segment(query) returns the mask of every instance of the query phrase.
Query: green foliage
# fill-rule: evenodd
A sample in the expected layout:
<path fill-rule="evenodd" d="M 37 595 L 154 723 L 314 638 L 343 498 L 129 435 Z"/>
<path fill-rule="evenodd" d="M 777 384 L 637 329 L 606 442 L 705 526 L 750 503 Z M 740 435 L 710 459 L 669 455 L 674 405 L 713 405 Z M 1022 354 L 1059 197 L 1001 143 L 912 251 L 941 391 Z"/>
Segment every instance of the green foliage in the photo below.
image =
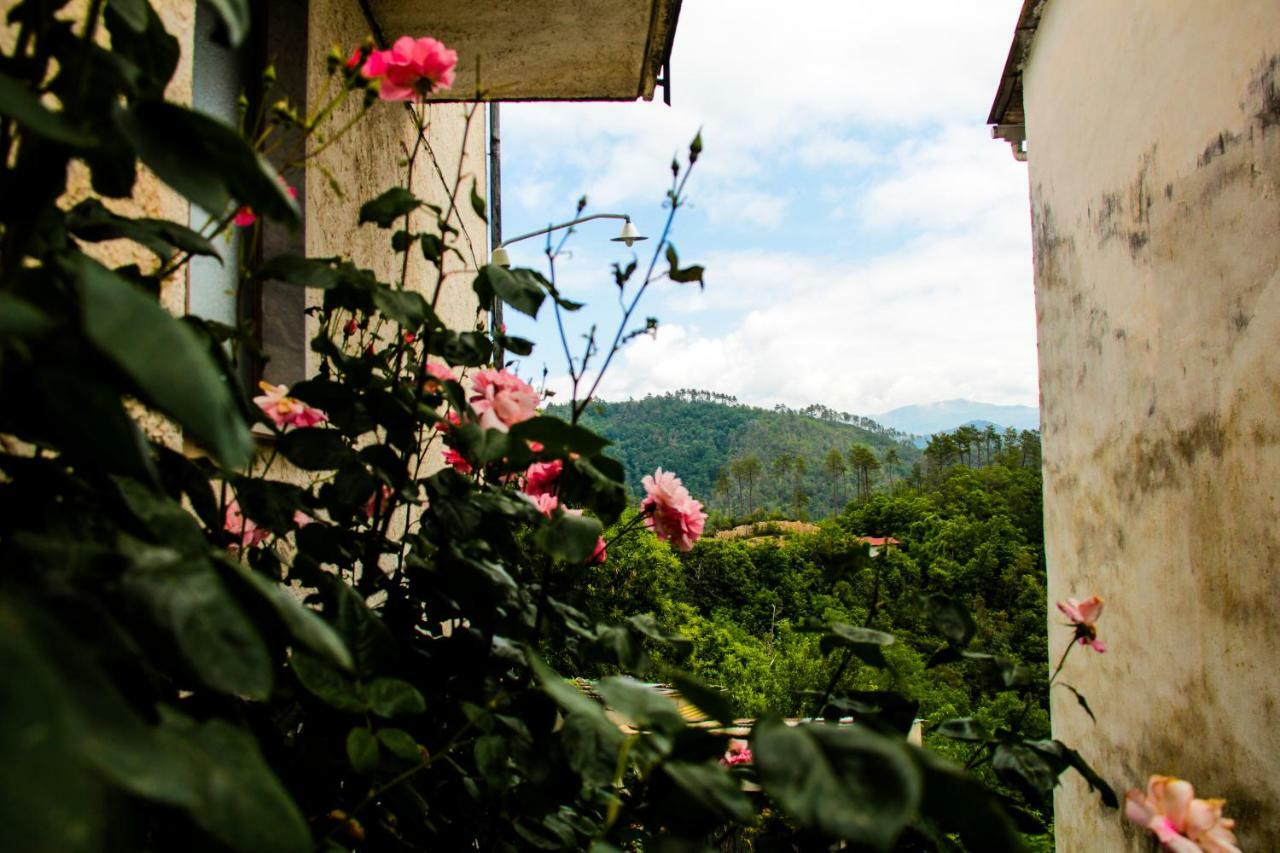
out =
<path fill-rule="evenodd" d="M 847 841 L 880 849 L 952 848 L 949 832 L 976 850 L 1016 850 L 1006 797 L 1041 806 L 1059 774 L 1073 768 L 1112 803 L 1115 797 L 1075 751 L 1046 738 L 1042 690 L 1026 687 L 1024 661 L 1043 661 L 1044 641 L 1022 618 L 1044 600 L 1028 485 L 1017 471 L 964 474 L 945 459 L 930 491 L 871 498 L 810 536 L 768 544 L 707 540 L 680 557 L 641 529 L 646 518 L 625 507 L 627 466 L 585 418 L 592 394 L 570 402 L 565 418 L 533 415 L 532 389 L 492 364 L 495 342 L 481 329 L 450 329 L 404 274 L 389 282 L 349 262 L 342 244 L 327 258 L 263 257 L 253 230 L 234 262 L 240 288 L 267 282 L 314 288 L 318 375 L 255 405 L 243 383 L 253 331 L 168 315 L 158 301 L 161 284 L 221 238 L 239 209 L 292 226 L 299 212 L 260 149 L 282 127 L 312 135 L 345 97 L 376 103 L 361 73 L 333 61 L 334 99 L 303 118 L 291 107 L 245 114 L 252 145 L 238 129 L 161 99 L 178 64 L 177 43 L 146 0 L 90 3 L 82 31 L 55 16 L 60 3 L 26 0 L 11 8 L 16 52 L 0 60 L 0 593 L 0 746 L 5 752 L 0 848 L 18 850 L 176 849 L 258 851 L 434 849 L 698 849 L 737 826 L 794 849 Z M 721 455 L 768 444 L 788 481 L 777 499 L 804 510 L 815 454 L 851 437 L 909 456 L 896 437 L 834 422 L 816 410 L 799 415 L 714 406 L 735 425 Z M 395 188 L 361 207 L 358 221 L 387 229 L 390 258 L 421 244 L 437 285 L 460 234 L 456 216 Z M 74 160 L 85 163 L 98 194 L 128 197 L 141 164 L 212 216 L 203 229 L 110 213 L 96 202 L 60 207 Z M 674 701 L 640 677 L 670 677 L 700 709 L 725 724 L 741 713 L 765 716 L 751 735 L 759 766 L 725 766 L 726 733 L 688 722 Z M 559 309 L 573 309 L 539 273 L 484 268 L 472 289 L 533 315 L 548 295 Z M 918 707 L 945 733 L 985 749 L 992 767 L 978 777 L 903 740 Z M 129 239 L 154 256 L 154 265 L 107 268 L 83 247 L 102 239 Z M 478 368 L 509 397 L 488 408 L 437 366 Z M 232 45 L 248 39 L 245 0 L 208 0 Z M 618 272 L 627 305 L 605 364 L 636 331 L 627 324 L 642 294 L 663 272 L 634 283 Z M 664 255 L 701 137 L 667 193 L 668 218 L 649 269 Z M 900 536 L 909 547 L 871 559 L 856 536 L 873 528 Z M 560 469 L 552 494 L 526 495 L 534 463 Z M 911 606 L 944 586 L 959 603 L 933 602 L 941 636 Z M 858 718 L 853 728 L 813 720 L 792 728 L 766 713 Z M 134 422 L 142 406 L 172 421 L 152 436 Z M 405 172 L 422 153 L 423 115 L 406 110 L 415 138 Z M 702 282 L 701 267 L 680 267 L 673 249 L 667 279 Z M 992 698 L 972 691 L 977 671 L 1004 680 Z M 690 461 L 670 442 L 656 442 L 668 468 Z M 180 431 L 188 456 L 158 439 L 169 428 Z M 612 526 L 608 560 L 596 548 L 605 525 Z M 441 445 L 451 450 L 452 467 L 432 467 Z M 93 40 L 100 23 L 112 38 L 110 53 Z"/>
<path fill-rule="evenodd" d="M 769 410 L 741 405 L 731 397 L 691 390 L 623 402 L 596 403 L 588 409 L 582 422 L 614 443 L 610 454 L 622 462 L 633 492 L 637 495 L 641 478 L 659 466 L 678 472 L 687 487 L 712 510 L 738 517 L 762 517 L 773 511 L 794 518 L 802 515 L 820 518 L 841 511 L 856 491 L 842 460 L 851 446 L 862 445 L 875 454 L 895 453 L 892 475 L 900 479 L 921 454 L 905 437 L 868 420 L 814 405 L 799 411 L 779 406 Z M 763 476 L 782 459 L 782 477 Z M 833 471 L 831 453 L 839 454 L 842 465 Z M 551 406 L 548 411 L 562 414 L 562 408 Z"/>

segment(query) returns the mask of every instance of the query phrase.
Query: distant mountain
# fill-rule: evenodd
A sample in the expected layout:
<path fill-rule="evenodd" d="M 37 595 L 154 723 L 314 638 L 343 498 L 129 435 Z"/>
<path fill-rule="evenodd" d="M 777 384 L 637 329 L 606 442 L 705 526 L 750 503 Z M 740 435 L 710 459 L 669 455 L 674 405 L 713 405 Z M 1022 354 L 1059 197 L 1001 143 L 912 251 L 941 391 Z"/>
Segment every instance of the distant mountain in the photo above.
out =
<path fill-rule="evenodd" d="M 679 475 L 695 497 L 712 507 L 737 510 L 742 498 L 714 492 L 719 474 L 734 459 L 754 454 L 763 466 L 755 496 L 755 508 L 788 510 L 792 504 L 796 474 L 780 477 L 773 473 L 773 460 L 783 453 L 804 459 L 805 469 L 798 479 L 808 499 L 807 515 L 818 519 L 841 509 L 851 493 L 851 480 L 835 480 L 826 472 L 823 461 L 833 448 L 847 458 L 851 446 L 864 443 L 881 459 L 888 448 L 895 448 L 900 462 L 891 474 L 896 479 L 907 475 L 920 453 L 905 434 L 885 428 L 870 419 L 835 411 L 817 404 L 798 411 L 780 405 L 770 409 L 742 405 L 734 397 L 692 389 L 620 402 L 599 402 L 591 406 L 583 420 L 586 425 L 614 443 L 607 451 L 626 467 L 628 485 L 634 494 L 641 495 L 641 478 L 660 466 Z M 552 406 L 548 413 L 565 416 L 564 406 Z"/>
<path fill-rule="evenodd" d="M 1015 405 L 998 405 L 962 399 L 954 399 L 945 401 L 901 407 L 874 417 L 877 421 L 885 426 L 916 435 L 925 435 L 952 430 L 968 423 L 982 428 L 991 423 L 1001 429 L 1011 427 L 1020 430 L 1039 430 L 1039 410 L 1034 407 Z"/>

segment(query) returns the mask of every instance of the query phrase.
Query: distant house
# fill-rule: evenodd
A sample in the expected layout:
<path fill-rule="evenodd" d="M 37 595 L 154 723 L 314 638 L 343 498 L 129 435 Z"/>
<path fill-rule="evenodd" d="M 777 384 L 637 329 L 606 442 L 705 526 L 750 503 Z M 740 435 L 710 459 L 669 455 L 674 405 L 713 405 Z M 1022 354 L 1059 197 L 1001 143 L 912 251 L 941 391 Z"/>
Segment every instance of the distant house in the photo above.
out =
<path fill-rule="evenodd" d="M 873 557 L 877 556 L 883 549 L 901 546 L 901 542 L 895 538 L 891 537 L 859 536 L 857 540 L 869 546 L 869 555 Z"/>

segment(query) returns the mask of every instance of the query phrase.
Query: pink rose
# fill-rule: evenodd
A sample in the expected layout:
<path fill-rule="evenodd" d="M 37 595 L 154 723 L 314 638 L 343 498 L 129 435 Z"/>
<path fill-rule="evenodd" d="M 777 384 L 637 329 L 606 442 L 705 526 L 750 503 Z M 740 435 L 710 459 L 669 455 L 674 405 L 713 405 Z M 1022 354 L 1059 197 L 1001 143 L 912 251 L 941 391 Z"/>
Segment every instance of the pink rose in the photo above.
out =
<path fill-rule="evenodd" d="M 480 370 L 472 379 L 473 396 L 469 399 L 473 410 L 480 416 L 479 423 L 481 427 L 507 432 L 512 425 L 531 419 L 535 416 L 539 398 L 534 389 L 518 377 L 504 370 Z"/>
<path fill-rule="evenodd" d="M 527 470 L 524 480 L 523 492 L 530 495 L 554 494 L 558 485 L 558 481 L 563 469 L 563 462 L 557 459 L 546 462 L 533 463 Z"/>
<path fill-rule="evenodd" d="M 748 764 L 752 762 L 753 758 L 752 754 L 746 741 L 739 739 L 731 739 L 728 749 L 720 761 L 723 765 L 732 766 L 743 764 Z"/>
<path fill-rule="evenodd" d="M 427 393 L 438 393 L 442 390 L 443 384 L 448 381 L 460 381 L 456 374 L 444 365 L 433 362 L 427 362 L 424 366 L 425 375 L 422 381 L 423 391 Z"/>
<path fill-rule="evenodd" d="M 1233 829 L 1236 821 L 1221 816 L 1225 801 L 1220 799 L 1196 799 L 1193 786 L 1189 782 L 1169 776 L 1152 775 L 1146 790 L 1132 789 L 1126 793 L 1125 813 L 1127 818 L 1155 835 L 1165 849 L 1182 853 L 1241 853 Z"/>
<path fill-rule="evenodd" d="M 391 487 L 385 484 L 381 484 L 369 497 L 364 506 L 364 514 L 371 520 L 382 515 L 385 511 L 393 491 Z"/>
<path fill-rule="evenodd" d="M 461 474 L 468 475 L 472 473 L 474 469 L 470 462 L 463 457 L 456 449 L 448 448 L 443 455 L 443 461 Z"/>
<path fill-rule="evenodd" d="M 296 510 L 293 515 L 293 520 L 296 526 L 300 529 L 314 522 L 316 520 L 306 513 L 300 510 Z"/>
<path fill-rule="evenodd" d="M 669 541 L 680 551 L 689 551 L 697 539 L 701 537 L 707 516 L 702 510 L 701 502 L 693 499 L 678 477 L 674 473 L 658 468 L 654 474 L 644 477 L 642 482 L 648 496 L 641 503 L 641 509 L 646 515 L 646 525 L 662 540 Z"/>
<path fill-rule="evenodd" d="M 1101 597 L 1095 595 L 1082 602 L 1070 597 L 1064 602 L 1057 602 L 1056 606 L 1071 622 L 1076 631 L 1076 638 L 1081 645 L 1087 645 L 1100 653 L 1107 651 L 1105 645 L 1097 639 L 1096 623 L 1102 612 L 1104 601 Z"/>
<path fill-rule="evenodd" d="M 556 508 L 561 506 L 559 500 L 555 495 L 548 493 L 530 494 L 526 492 L 525 497 L 530 500 L 545 517 L 551 518 Z M 605 563 L 607 556 L 607 544 L 602 536 L 597 538 L 597 542 L 590 557 L 586 562 L 593 565 Z M 582 516 L 583 510 L 574 508 L 564 508 L 564 513 L 576 516 Z"/>
<path fill-rule="evenodd" d="M 360 63 L 362 56 L 362 47 L 356 47 L 344 66 L 349 70 L 354 70 Z"/>
<path fill-rule="evenodd" d="M 259 386 L 265 393 L 252 399 L 280 430 L 290 426 L 301 427 L 311 427 L 327 421 L 327 415 L 321 410 L 311 407 L 288 395 L 288 388 L 283 385 L 274 386 L 266 382 L 260 382 Z"/>
<path fill-rule="evenodd" d="M 415 100 L 437 89 L 451 88 L 458 58 L 456 51 L 446 48 L 441 42 L 429 37 L 415 39 L 408 36 L 401 36 L 389 50 L 373 51 L 365 61 L 361 72 L 365 77 L 380 80 L 379 97 L 384 100 L 393 101 Z"/>
<path fill-rule="evenodd" d="M 250 206 L 241 206 L 236 212 L 232 220 L 234 225 L 238 227 L 247 227 L 253 225 L 257 220 L 257 215 Z M 292 199 L 297 199 L 297 190 L 285 182 L 282 176 L 280 181 Z"/>
<path fill-rule="evenodd" d="M 226 506 L 224 517 L 224 529 L 238 540 L 231 547 L 238 547 L 242 544 L 246 547 L 254 547 L 259 545 L 267 539 L 269 535 L 268 531 L 260 527 L 253 521 L 245 517 L 242 513 L 237 500 L 232 499 Z"/>

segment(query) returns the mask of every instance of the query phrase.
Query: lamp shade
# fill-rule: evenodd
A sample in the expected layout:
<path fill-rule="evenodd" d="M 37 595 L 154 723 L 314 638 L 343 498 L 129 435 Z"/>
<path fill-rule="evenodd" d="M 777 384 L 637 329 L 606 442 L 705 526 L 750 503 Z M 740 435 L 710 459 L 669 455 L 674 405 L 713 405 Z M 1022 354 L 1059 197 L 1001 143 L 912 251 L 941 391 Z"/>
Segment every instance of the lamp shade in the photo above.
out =
<path fill-rule="evenodd" d="M 613 242 L 623 242 L 630 248 L 635 242 L 648 239 L 641 234 L 629 219 L 626 220 L 618 237 L 613 238 Z"/>

